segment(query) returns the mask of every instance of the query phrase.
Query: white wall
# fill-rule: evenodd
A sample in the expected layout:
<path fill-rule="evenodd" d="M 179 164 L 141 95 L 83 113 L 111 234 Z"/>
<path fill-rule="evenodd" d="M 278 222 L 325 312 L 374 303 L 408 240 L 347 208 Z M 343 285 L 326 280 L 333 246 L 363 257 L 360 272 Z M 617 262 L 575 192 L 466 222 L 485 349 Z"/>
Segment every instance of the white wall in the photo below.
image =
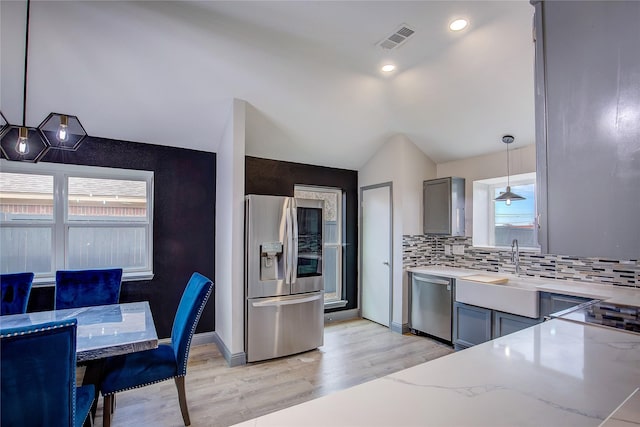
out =
<path fill-rule="evenodd" d="M 245 133 L 246 102 L 234 98 L 229 118 L 217 155 L 216 201 L 215 302 L 215 322 L 217 336 L 224 346 L 225 356 L 230 363 L 243 357 L 244 347 L 244 284 L 243 280 L 244 238 L 244 197 Z"/>
<path fill-rule="evenodd" d="M 398 327 L 408 322 L 407 303 L 406 297 L 407 293 L 406 284 L 403 279 L 404 274 L 402 266 L 402 234 L 416 234 L 422 232 L 422 182 L 426 179 L 436 178 L 436 164 L 419 149 L 404 135 L 398 134 L 392 138 L 378 150 L 374 156 L 363 166 L 358 171 L 359 188 L 391 181 L 393 192 L 393 239 L 392 244 L 393 256 L 392 260 L 393 276 L 392 280 L 393 294 L 393 302 L 392 325 Z"/>
<path fill-rule="evenodd" d="M 437 164 L 437 178 L 453 176 L 465 178 L 465 234 L 472 237 L 473 231 L 473 180 L 484 179 L 505 176 L 507 175 L 507 165 L 506 146 L 503 151 L 444 163 Z M 517 149 L 509 149 L 509 162 L 510 175 L 532 172 L 536 172 L 535 144 L 531 144 Z M 421 232 L 414 234 L 421 234 Z"/>

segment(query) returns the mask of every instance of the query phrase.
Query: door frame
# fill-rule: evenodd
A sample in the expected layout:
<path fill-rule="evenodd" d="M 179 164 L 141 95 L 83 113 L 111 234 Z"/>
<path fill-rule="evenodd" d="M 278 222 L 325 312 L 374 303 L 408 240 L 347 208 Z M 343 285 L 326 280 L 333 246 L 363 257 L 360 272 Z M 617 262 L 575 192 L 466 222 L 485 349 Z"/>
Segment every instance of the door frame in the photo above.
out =
<path fill-rule="evenodd" d="M 359 285 L 358 300 L 358 310 L 361 318 L 362 316 L 363 271 L 363 252 L 364 248 L 363 243 L 364 226 L 363 217 L 363 195 L 364 191 L 385 187 L 389 187 L 389 216 L 390 220 L 389 227 L 390 238 L 389 245 L 389 309 L 388 313 L 389 317 L 388 326 L 391 329 L 393 318 L 393 271 L 394 267 L 393 256 L 394 256 L 393 247 L 394 232 L 393 227 L 394 222 L 393 215 L 393 183 L 390 181 L 377 184 L 360 187 L 359 196 L 359 225 L 359 247 L 358 251 L 359 265 L 359 276 L 358 281 Z"/>

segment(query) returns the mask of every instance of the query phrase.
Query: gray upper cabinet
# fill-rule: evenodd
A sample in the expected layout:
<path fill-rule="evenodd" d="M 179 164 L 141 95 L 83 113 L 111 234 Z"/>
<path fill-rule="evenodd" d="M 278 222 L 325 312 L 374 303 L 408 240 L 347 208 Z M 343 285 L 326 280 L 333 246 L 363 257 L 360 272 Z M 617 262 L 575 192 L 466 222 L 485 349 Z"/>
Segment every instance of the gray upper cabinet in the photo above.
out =
<path fill-rule="evenodd" d="M 538 199 L 540 222 L 539 240 L 544 252 L 555 254 L 618 259 L 638 259 L 640 255 L 640 24 L 640 2 L 634 1 L 534 1 L 535 12 L 536 80 L 536 136 Z"/>
<path fill-rule="evenodd" d="M 424 181 L 423 186 L 424 216 L 423 215 L 424 231 L 425 234 L 436 234 L 443 235 L 464 236 L 465 232 L 465 215 L 464 210 L 465 188 L 465 178 L 450 177 Z"/>

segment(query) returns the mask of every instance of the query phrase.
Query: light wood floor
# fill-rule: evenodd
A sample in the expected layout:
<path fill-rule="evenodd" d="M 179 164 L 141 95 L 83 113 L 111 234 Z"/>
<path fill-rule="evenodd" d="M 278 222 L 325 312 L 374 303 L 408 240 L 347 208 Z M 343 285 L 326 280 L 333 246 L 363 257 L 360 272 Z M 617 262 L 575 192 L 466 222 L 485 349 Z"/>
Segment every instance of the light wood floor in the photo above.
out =
<path fill-rule="evenodd" d="M 227 426 L 347 388 L 454 352 L 450 347 L 430 339 L 409 334 L 401 335 L 370 321 L 359 319 L 328 324 L 325 330 L 325 343 L 319 349 L 288 357 L 231 368 L 230 369 L 214 344 L 195 346 L 191 348 L 186 380 L 187 396 L 192 426 Z M 112 419 L 112 427 L 133 426 L 183 426 L 174 381 L 165 382 L 117 394 L 117 408 Z M 97 427 L 102 426 L 102 398 L 100 398 L 95 423 Z"/>

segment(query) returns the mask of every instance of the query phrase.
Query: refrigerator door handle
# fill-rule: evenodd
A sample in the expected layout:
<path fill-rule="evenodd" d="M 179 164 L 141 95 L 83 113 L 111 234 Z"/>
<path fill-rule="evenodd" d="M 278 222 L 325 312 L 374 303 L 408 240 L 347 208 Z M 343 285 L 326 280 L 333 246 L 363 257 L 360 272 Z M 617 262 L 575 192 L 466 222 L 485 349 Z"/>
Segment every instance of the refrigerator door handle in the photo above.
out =
<path fill-rule="evenodd" d="M 285 255 L 285 284 L 292 284 L 291 278 L 292 272 L 292 225 L 290 201 L 292 199 L 287 198 L 284 203 L 283 213 L 285 220 L 285 232 L 284 241 L 286 246 Z"/>
<path fill-rule="evenodd" d="M 283 252 L 284 274 L 284 281 L 287 285 L 289 282 L 288 278 L 289 266 L 289 262 L 288 255 L 289 245 L 287 241 L 288 207 L 286 198 L 283 204 L 280 223 L 279 234 L 279 238 L 283 245 Z"/>
<path fill-rule="evenodd" d="M 313 295 L 315 296 L 304 297 L 306 298 L 280 299 L 271 299 L 263 301 L 252 302 L 252 306 L 255 307 L 281 306 L 287 305 L 300 304 L 315 301 L 321 298 L 323 295 Z"/>
<path fill-rule="evenodd" d="M 297 278 L 298 262 L 298 228 L 297 209 L 297 205 L 294 198 L 292 201 L 291 212 L 293 227 L 293 232 L 292 237 L 293 243 L 292 266 L 291 284 L 295 283 Z"/>

